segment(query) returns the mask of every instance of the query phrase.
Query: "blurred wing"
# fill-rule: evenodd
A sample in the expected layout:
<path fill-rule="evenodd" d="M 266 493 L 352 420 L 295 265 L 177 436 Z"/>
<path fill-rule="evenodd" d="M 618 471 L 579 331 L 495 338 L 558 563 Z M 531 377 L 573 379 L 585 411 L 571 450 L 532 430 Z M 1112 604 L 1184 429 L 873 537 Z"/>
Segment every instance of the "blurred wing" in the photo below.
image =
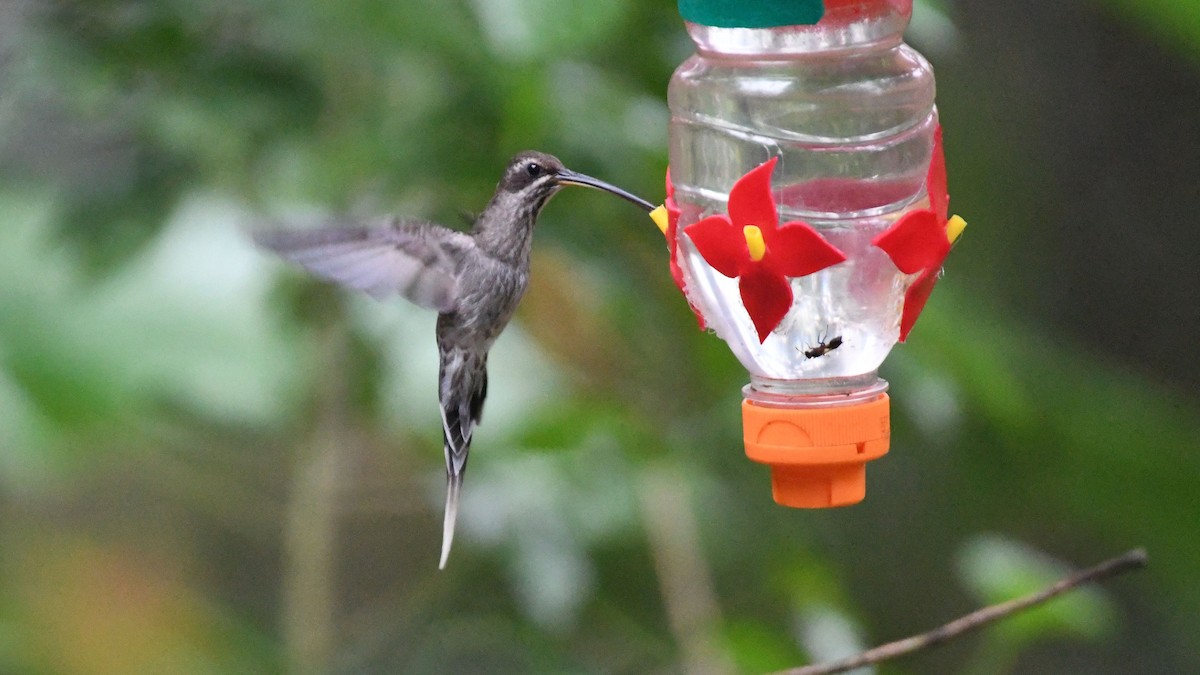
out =
<path fill-rule="evenodd" d="M 442 312 L 452 311 L 457 302 L 458 276 L 463 260 L 474 249 L 474 242 L 468 235 L 428 222 L 393 218 L 378 226 L 330 226 L 301 230 L 272 229 L 254 233 L 254 239 L 258 245 L 304 267 L 315 275 L 381 298 L 396 293 L 420 306 Z"/>

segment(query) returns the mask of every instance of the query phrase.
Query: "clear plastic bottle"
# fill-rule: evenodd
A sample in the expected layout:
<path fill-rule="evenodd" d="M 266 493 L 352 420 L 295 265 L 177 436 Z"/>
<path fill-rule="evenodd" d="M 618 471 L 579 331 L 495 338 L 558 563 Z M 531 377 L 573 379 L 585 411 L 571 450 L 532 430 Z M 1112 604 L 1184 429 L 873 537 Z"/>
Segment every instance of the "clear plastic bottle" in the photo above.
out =
<path fill-rule="evenodd" d="M 887 426 L 886 383 L 877 376 L 878 368 L 896 342 L 904 292 L 912 281 L 871 241 L 907 212 L 929 206 L 924 187 L 938 125 L 933 72 L 926 59 L 901 41 L 911 13 L 911 0 L 826 0 L 824 17 L 816 24 L 746 28 L 686 23 L 698 51 L 677 69 L 670 83 L 670 175 L 678 208 L 678 256 L 688 298 L 751 374 L 746 404 L 774 408 L 824 408 L 883 401 L 883 422 L 867 421 L 867 426 Z M 794 304 L 777 328 L 761 343 L 739 296 L 738 281 L 719 274 L 701 256 L 683 229 L 710 214 L 727 212 L 729 188 L 749 170 L 777 156 L 771 186 L 781 222 L 797 220 L 807 223 L 846 255 L 846 261 L 804 277 L 790 278 Z M 824 503 L 792 503 L 797 506 L 833 505 L 861 500 L 862 495 L 851 491 Z M 812 349 L 840 337 L 838 347 L 813 359 Z M 747 452 L 751 432 L 747 418 Z"/>

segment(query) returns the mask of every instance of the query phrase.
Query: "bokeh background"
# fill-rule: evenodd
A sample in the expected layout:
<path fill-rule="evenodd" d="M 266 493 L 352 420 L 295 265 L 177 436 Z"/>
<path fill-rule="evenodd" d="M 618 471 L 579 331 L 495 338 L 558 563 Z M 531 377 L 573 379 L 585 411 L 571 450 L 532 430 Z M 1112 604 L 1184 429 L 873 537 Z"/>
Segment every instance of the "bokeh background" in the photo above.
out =
<path fill-rule="evenodd" d="M 772 505 L 766 470 L 742 456 L 738 407 L 745 374 L 717 338 L 701 333 L 668 276 L 662 235 L 628 204 L 576 189 L 556 197 L 539 224 L 533 285 L 516 321 L 493 350 L 490 400 L 476 443 L 456 548 L 446 571 L 437 572 L 443 483 L 432 314 L 348 295 L 314 282 L 253 250 L 238 227 L 259 213 L 405 213 L 453 223 L 484 205 L 507 158 L 525 147 L 553 151 L 573 167 L 660 200 L 666 160 L 666 81 L 692 49 L 672 2 L 543 0 L 0 0 L 0 673 L 40 675 L 168 673 L 753 673 L 802 664 L 916 632 L 1140 544 L 1150 549 L 1152 567 L 934 651 L 879 668 L 880 673 L 1200 673 L 1200 366 L 1195 345 L 1200 326 L 1200 4 L 1173 0 L 919 1 L 908 39 L 936 65 L 954 208 L 971 223 L 919 325 L 883 367 L 895 401 L 893 452 L 870 467 L 868 500 L 852 508 L 808 513 Z"/>

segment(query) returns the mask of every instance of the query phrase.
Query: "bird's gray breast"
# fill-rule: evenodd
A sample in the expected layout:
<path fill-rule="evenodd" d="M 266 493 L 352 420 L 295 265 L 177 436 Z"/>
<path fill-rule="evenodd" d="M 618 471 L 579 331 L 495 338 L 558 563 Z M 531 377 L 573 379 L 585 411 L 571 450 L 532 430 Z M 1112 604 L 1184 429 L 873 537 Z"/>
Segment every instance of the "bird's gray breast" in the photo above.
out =
<path fill-rule="evenodd" d="M 477 256 L 464 265 L 459 278 L 459 297 L 455 311 L 441 315 L 438 326 L 439 343 L 461 347 L 487 349 L 509 322 L 526 289 L 528 282 L 528 266 L 515 266 L 488 256 Z"/>

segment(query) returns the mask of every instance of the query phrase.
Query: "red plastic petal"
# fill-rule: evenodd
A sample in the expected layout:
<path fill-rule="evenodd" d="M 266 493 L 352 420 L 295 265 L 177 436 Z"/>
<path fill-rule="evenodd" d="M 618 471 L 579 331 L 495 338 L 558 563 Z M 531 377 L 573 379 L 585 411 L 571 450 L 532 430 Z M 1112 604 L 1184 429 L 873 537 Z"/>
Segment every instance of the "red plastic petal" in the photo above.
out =
<path fill-rule="evenodd" d="M 782 320 L 791 306 L 793 297 L 790 285 L 782 275 L 775 274 L 763 266 L 757 265 L 740 277 L 739 289 L 743 304 L 754 324 L 761 343 Z"/>
<path fill-rule="evenodd" d="M 682 269 L 678 262 L 678 223 L 681 215 L 681 211 L 674 200 L 674 188 L 668 167 L 666 174 L 666 197 L 664 204 L 668 218 L 667 228 L 664 233 L 669 251 L 669 267 L 671 277 L 676 285 L 684 295 L 692 312 L 696 317 L 699 329 L 703 331 L 706 327 L 706 322 L 702 314 L 687 296 Z"/>
<path fill-rule="evenodd" d="M 699 329 L 703 330 L 707 327 L 705 319 L 700 311 L 687 296 L 683 272 L 678 260 L 677 229 L 680 211 L 674 204 L 673 199 L 667 198 L 666 205 L 668 213 L 668 228 L 666 234 L 670 254 L 669 263 L 670 274 L 675 284 L 684 294 L 690 308 L 696 317 Z"/>
<path fill-rule="evenodd" d="M 717 214 L 703 219 L 684 228 L 685 233 L 689 236 L 706 262 L 722 274 L 731 278 L 737 277 L 743 268 L 749 261 L 749 254 L 742 228 L 734 226 L 728 217 L 722 214 Z"/>
<path fill-rule="evenodd" d="M 666 238 L 670 256 L 669 262 L 671 275 L 677 286 L 683 291 L 684 287 L 682 271 L 678 263 L 678 251 L 677 240 L 678 222 L 681 212 L 675 205 L 672 197 L 668 197 L 664 203 L 668 216 L 668 225 L 664 234 Z"/>
<path fill-rule="evenodd" d="M 779 273 L 789 277 L 802 277 L 846 260 L 845 254 L 830 244 L 808 224 L 798 221 L 792 221 L 780 225 L 774 233 L 768 235 L 767 246 L 766 264 Z"/>
<path fill-rule="evenodd" d="M 901 318 L 899 334 L 899 342 L 905 342 L 909 333 L 923 309 L 939 277 L 940 268 L 935 268 L 926 272 L 916 279 L 906 292 Z"/>
<path fill-rule="evenodd" d="M 935 130 L 931 162 L 926 179 L 926 187 L 932 210 L 944 224 L 949 214 L 949 201 L 946 170 L 942 139 L 942 129 L 939 124 Z"/>
<path fill-rule="evenodd" d="M 669 265 L 672 278 L 680 290 L 684 291 L 682 272 L 677 260 L 678 248 L 677 244 L 678 222 L 682 212 L 673 199 L 674 191 L 673 184 L 670 179 L 669 167 L 666 173 L 666 197 L 664 204 L 667 214 L 667 227 L 664 233 L 669 251 Z"/>
<path fill-rule="evenodd" d="M 872 244 L 880 248 L 889 256 L 900 271 L 907 274 L 938 267 L 949 253 L 950 248 L 945 229 L 944 220 L 940 220 L 932 210 L 922 209 L 908 213 L 895 222 L 892 226 L 872 240 Z"/>
<path fill-rule="evenodd" d="M 770 183 L 772 172 L 779 158 L 772 158 L 747 173 L 737 180 L 730 191 L 728 209 L 731 221 L 739 230 L 746 225 L 756 225 L 765 233 L 774 230 L 778 223 L 778 215 L 771 191 Z"/>
<path fill-rule="evenodd" d="M 668 218 L 668 236 L 673 243 L 676 235 L 677 225 L 681 215 L 681 210 L 674 199 L 674 187 L 670 177 L 669 167 L 666 173 L 666 196 L 664 203 Z M 672 248 L 672 253 L 674 256 L 674 248 Z"/>

